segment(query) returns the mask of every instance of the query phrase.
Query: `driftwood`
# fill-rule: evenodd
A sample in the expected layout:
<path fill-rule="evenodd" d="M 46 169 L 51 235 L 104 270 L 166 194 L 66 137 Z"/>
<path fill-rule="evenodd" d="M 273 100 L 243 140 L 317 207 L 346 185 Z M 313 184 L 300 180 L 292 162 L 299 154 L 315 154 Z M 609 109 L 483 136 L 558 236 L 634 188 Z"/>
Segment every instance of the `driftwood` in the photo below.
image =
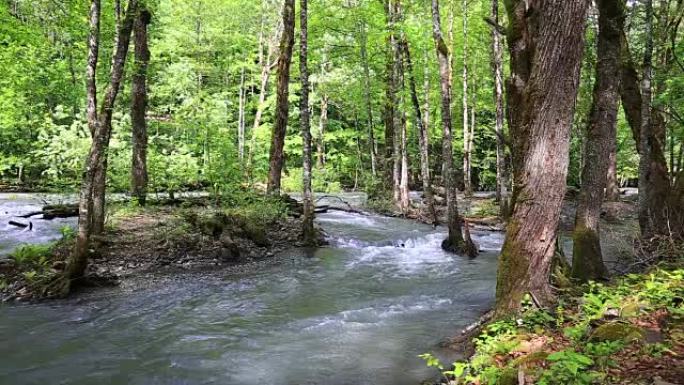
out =
<path fill-rule="evenodd" d="M 340 211 L 362 215 L 367 216 L 369 215 L 369 213 L 355 208 L 348 202 L 338 196 L 330 195 L 324 195 L 317 198 L 315 202 L 319 202 L 320 200 L 327 199 L 334 199 L 338 200 L 348 208 L 329 206 L 324 206 L 329 210 Z M 316 206 L 319 207 L 325 207 L 323 206 Z"/>
<path fill-rule="evenodd" d="M 28 228 L 28 230 L 32 230 L 33 228 L 33 224 L 34 223 L 30 222 L 27 224 L 11 220 L 9 221 L 9 225 L 16 226 L 14 227 L 24 228 L 24 229 Z"/>
<path fill-rule="evenodd" d="M 41 211 L 32 212 L 19 217 L 24 218 L 29 218 L 38 215 L 43 215 L 43 219 L 50 220 L 57 218 L 63 218 L 74 217 L 78 216 L 78 204 L 70 204 L 68 205 L 62 204 L 60 205 L 45 205 Z"/>

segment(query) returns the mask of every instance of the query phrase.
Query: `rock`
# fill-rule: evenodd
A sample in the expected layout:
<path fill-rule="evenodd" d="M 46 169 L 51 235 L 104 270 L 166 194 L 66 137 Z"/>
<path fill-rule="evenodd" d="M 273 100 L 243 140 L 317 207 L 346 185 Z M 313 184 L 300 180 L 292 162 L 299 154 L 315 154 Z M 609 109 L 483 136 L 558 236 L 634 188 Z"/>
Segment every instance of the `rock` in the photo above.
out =
<path fill-rule="evenodd" d="M 642 329 L 631 324 L 618 322 L 610 322 L 597 327 L 593 332 L 589 339 L 591 341 L 605 342 L 606 341 L 622 341 L 628 343 L 636 341 L 643 341 L 645 337 L 644 332 Z"/>
<path fill-rule="evenodd" d="M 232 262 L 240 258 L 240 250 L 236 243 L 231 240 L 233 239 L 225 238 L 221 242 L 222 246 L 217 253 L 217 258 L 224 262 Z"/>
<path fill-rule="evenodd" d="M 546 360 L 550 353 L 543 351 L 538 351 L 519 357 L 512 361 L 511 367 L 512 366 L 514 367 L 532 365 Z"/>
<path fill-rule="evenodd" d="M 641 309 L 640 305 L 637 303 L 629 303 L 625 305 L 620 309 L 620 317 L 625 318 L 633 318 L 639 316 Z"/>
<path fill-rule="evenodd" d="M 675 384 L 661 380 L 663 379 L 659 377 L 655 377 L 654 380 L 653 385 L 675 385 Z"/>
<path fill-rule="evenodd" d="M 518 385 L 519 381 L 518 380 L 518 370 L 513 368 L 504 368 L 501 375 L 496 383 L 499 385 Z"/>

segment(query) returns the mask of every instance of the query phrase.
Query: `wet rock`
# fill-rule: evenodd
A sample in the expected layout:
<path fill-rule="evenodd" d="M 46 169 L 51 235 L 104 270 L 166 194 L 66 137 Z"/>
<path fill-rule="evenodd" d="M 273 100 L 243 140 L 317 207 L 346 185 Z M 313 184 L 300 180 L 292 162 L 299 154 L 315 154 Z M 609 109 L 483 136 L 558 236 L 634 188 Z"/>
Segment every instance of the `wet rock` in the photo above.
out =
<path fill-rule="evenodd" d="M 228 238 L 224 238 L 221 242 L 221 246 L 218 251 L 217 257 L 220 261 L 227 262 L 233 262 L 240 258 L 240 250 L 237 244 Z"/>
<path fill-rule="evenodd" d="M 590 341 L 596 341 L 600 342 L 611 341 L 622 341 L 628 343 L 636 341 L 643 341 L 645 337 L 644 332 L 642 329 L 631 324 L 618 322 L 610 322 L 602 325 L 596 328 L 590 337 Z"/>

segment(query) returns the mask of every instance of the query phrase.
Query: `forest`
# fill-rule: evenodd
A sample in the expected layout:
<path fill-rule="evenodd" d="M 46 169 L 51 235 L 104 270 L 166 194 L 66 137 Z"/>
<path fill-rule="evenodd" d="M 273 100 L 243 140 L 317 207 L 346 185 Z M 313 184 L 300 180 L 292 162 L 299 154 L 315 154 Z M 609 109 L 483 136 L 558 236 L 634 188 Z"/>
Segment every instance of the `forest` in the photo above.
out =
<path fill-rule="evenodd" d="M 0 301 L 0 356 L 0 384 L 66 383 L 407 384 L 678 384 L 684 375 L 684 0 L 0 0 Z M 85 362 L 75 369 L 64 362 Z"/>

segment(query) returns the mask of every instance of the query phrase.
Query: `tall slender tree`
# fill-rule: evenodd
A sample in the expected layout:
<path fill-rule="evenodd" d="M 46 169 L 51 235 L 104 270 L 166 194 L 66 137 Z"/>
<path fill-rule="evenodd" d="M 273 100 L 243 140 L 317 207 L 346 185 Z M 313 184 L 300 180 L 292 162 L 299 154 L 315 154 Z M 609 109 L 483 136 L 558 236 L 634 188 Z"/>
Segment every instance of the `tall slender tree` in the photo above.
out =
<path fill-rule="evenodd" d="M 309 87 L 308 58 L 308 8 L 307 0 L 300 0 L 300 77 L 301 83 L 300 118 L 301 132 L 303 144 L 303 236 L 305 243 L 311 245 L 315 244 L 314 215 L 314 209 L 312 193 L 312 151 L 310 125 Z"/>
<path fill-rule="evenodd" d="M 269 154 L 269 170 L 267 186 L 267 193 L 276 195 L 280 194 L 282 171 L 284 163 L 284 140 L 287 129 L 289 110 L 289 88 L 290 70 L 294 40 L 295 18 L 295 7 L 294 0 L 284 0 L 282 16 L 283 20 L 283 30 L 280 45 L 280 53 L 277 70 L 278 75 L 277 84 L 276 113 L 275 122 L 272 130 L 270 151 Z"/>
<path fill-rule="evenodd" d="M 497 314 L 504 314 L 518 309 L 524 296 L 530 293 L 541 302 L 550 302 L 554 296 L 549 281 L 550 266 L 555 250 L 558 223 L 565 191 L 569 157 L 569 141 L 579 80 L 579 72 L 582 55 L 586 13 L 588 0 L 556 0 L 540 1 L 512 0 L 506 2 L 509 23 L 508 36 L 511 76 L 508 83 L 508 101 L 511 138 L 513 146 L 515 187 L 514 210 L 507 228 L 506 237 L 500 257 L 497 279 Z"/>
<path fill-rule="evenodd" d="M 604 155 L 611 153 L 616 134 L 617 115 L 619 96 L 619 84 L 620 40 L 624 24 L 624 6 L 621 0 L 597 0 L 599 14 L 598 23 L 599 28 L 597 50 L 596 80 L 594 86 L 592 107 L 586 132 L 585 160 L 581 178 L 582 182 L 578 201 L 575 221 L 572 272 L 572 276 L 583 281 L 605 279 L 609 274 L 604 264 L 601 249 L 599 224 L 601 208 L 604 197 L 604 189 L 607 185 L 607 178 L 610 159 Z"/>
<path fill-rule="evenodd" d="M 90 240 L 94 226 L 94 222 L 104 218 L 95 218 L 93 211 L 93 202 L 99 199 L 104 203 L 104 189 L 96 189 L 96 174 L 99 172 L 106 175 L 106 158 L 112 127 L 112 116 L 114 106 L 122 79 L 134 20 L 138 6 L 137 0 L 130 0 L 123 21 L 120 25 L 112 63 L 110 83 L 105 92 L 96 122 L 89 122 L 89 126 L 94 128 L 90 150 L 88 155 L 79 198 L 79 212 L 78 227 L 74 251 L 69 258 L 66 271 L 66 283 L 62 288 L 62 292 L 68 292 L 72 280 L 81 278 L 84 274 L 87 266 Z M 91 60 L 94 48 L 99 45 L 100 0 L 92 0 L 90 11 L 89 65 L 87 71 L 87 78 L 94 68 L 96 61 Z M 88 85 L 88 92 L 94 89 L 89 80 Z M 89 95 L 89 107 L 93 101 L 93 95 Z M 93 115 L 89 110 L 89 118 Z"/>
<path fill-rule="evenodd" d="M 464 238 L 462 230 L 463 221 L 458 212 L 455 175 L 454 174 L 454 167 L 452 137 L 451 98 L 449 50 L 442 36 L 439 5 L 439 0 L 432 0 L 433 36 L 435 43 L 440 73 L 441 111 L 443 129 L 442 148 L 442 154 L 444 166 L 443 176 L 446 192 L 448 236 L 442 243 L 442 248 L 447 251 L 461 253 L 474 257 L 477 251 L 471 242 Z"/>
<path fill-rule="evenodd" d="M 504 118 L 503 71 L 503 52 L 501 40 L 501 31 L 497 28 L 499 24 L 499 4 L 498 0 L 492 0 L 491 19 L 494 24 L 492 31 L 492 65 L 494 81 L 495 111 L 496 153 L 496 199 L 500 207 L 500 214 L 502 218 L 507 219 L 509 214 L 508 199 L 509 201 L 508 192 L 509 185 L 508 170 L 506 166 L 506 148 L 504 128 Z"/>
<path fill-rule="evenodd" d="M 429 214 L 434 225 L 438 222 L 437 214 L 435 207 L 430 175 L 429 152 L 429 135 L 427 127 L 427 117 L 423 118 L 417 92 L 417 89 L 409 45 L 405 37 L 402 41 L 402 48 L 406 65 L 406 69 L 409 79 L 409 86 L 411 97 L 411 101 L 414 111 L 415 119 L 415 123 L 418 128 L 421 176 L 423 187 L 423 193 Z M 429 83 L 427 84 L 425 98 L 429 98 Z M 426 115 L 429 111 L 429 104 L 425 111 Z"/>
<path fill-rule="evenodd" d="M 148 46 L 148 26 L 151 21 L 151 14 L 146 8 L 140 7 L 134 23 L 134 47 L 135 65 L 132 79 L 131 110 L 132 140 L 131 194 L 141 206 L 145 205 L 147 193 L 148 176 L 147 167 L 147 148 L 148 140 L 146 115 L 148 98 L 147 93 L 147 70 L 150 59 L 150 52 Z"/>
<path fill-rule="evenodd" d="M 463 162 L 464 192 L 467 197 L 472 196 L 473 192 L 471 177 L 471 147 L 472 141 L 470 137 L 469 115 L 468 96 L 468 5 L 467 0 L 462 0 L 463 38 L 463 56 L 462 54 L 463 66 L 462 82 L 463 88 L 462 98 L 463 120 Z"/>

